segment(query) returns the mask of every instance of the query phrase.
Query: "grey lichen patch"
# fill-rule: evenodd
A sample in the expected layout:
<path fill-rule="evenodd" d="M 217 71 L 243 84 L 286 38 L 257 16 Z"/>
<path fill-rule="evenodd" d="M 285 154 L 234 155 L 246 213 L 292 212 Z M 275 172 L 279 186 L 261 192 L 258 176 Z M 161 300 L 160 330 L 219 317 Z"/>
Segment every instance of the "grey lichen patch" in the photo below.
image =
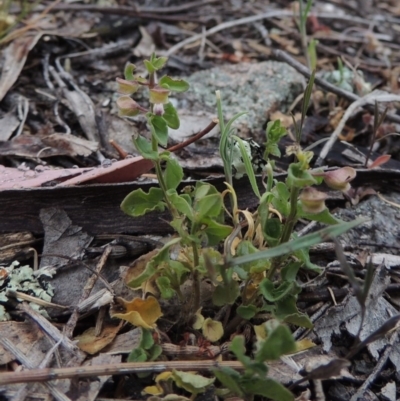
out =
<path fill-rule="evenodd" d="M 8 301 L 7 292 L 10 290 L 25 293 L 45 301 L 50 302 L 53 295 L 54 295 L 52 286 L 48 283 L 44 288 L 39 281 L 37 276 L 32 268 L 27 265 L 21 266 L 18 261 L 14 261 L 7 267 L 1 267 L 0 292 L 0 303 L 5 303 Z M 4 306 L 0 304 L 0 321 L 5 321 L 11 319 Z M 31 307 L 47 317 L 47 312 L 40 306 L 31 302 L 30 303 Z"/>
<path fill-rule="evenodd" d="M 238 113 L 246 110 L 246 115 L 240 118 L 237 125 L 240 135 L 246 137 L 252 132 L 261 130 L 265 125 L 271 112 L 278 110 L 285 112 L 294 99 L 304 91 L 305 79 L 288 64 L 272 61 L 256 63 L 245 63 L 223 66 L 197 72 L 186 79 L 190 84 L 190 90 L 184 95 L 194 109 L 205 110 L 216 115 L 216 102 L 215 91 L 220 89 L 226 120 Z"/>

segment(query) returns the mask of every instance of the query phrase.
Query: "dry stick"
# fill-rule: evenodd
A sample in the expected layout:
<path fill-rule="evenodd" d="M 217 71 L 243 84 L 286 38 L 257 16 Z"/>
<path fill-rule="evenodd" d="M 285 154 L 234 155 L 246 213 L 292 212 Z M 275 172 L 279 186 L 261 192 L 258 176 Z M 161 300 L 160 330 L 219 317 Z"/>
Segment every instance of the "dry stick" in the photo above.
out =
<path fill-rule="evenodd" d="M 36 369 L 33 363 L 16 347 L 14 345 L 9 339 L 0 337 L 0 344 L 8 351 L 13 354 L 15 358 L 19 361 L 25 366 L 30 369 Z M 57 401 L 72 401 L 57 389 L 53 383 L 43 383 L 48 389 Z M 46 355 L 43 360 L 39 366 L 39 370 L 43 370 L 43 366 L 46 366 L 49 361 L 50 357 L 61 342 L 59 342 L 53 346 Z M 13 400 L 24 399 L 24 394 L 26 390 L 25 386 L 19 390 L 14 397 Z M 25 383 L 24 381 L 19 383 Z"/>
<path fill-rule="evenodd" d="M 97 279 L 111 252 L 112 248 L 111 246 L 107 246 L 104 250 L 96 266 L 96 268 L 92 275 L 89 277 L 85 286 L 83 289 L 81 297 L 77 305 L 80 304 L 88 298 L 95 284 Z M 77 323 L 79 315 L 79 310 L 78 306 L 74 310 L 69 319 L 64 329 L 64 333 L 68 338 L 72 338 L 74 329 Z"/>
<path fill-rule="evenodd" d="M 243 365 L 237 361 L 227 361 L 219 362 L 211 360 L 202 361 L 197 359 L 194 364 L 193 361 L 177 361 L 155 362 L 123 363 L 99 365 L 80 367 L 35 369 L 16 372 L 2 373 L 0 376 L 0 385 L 34 382 L 38 382 L 71 378 L 116 375 L 144 373 L 161 372 L 167 371 L 175 369 L 185 371 L 207 371 L 215 368 L 224 367 L 229 367 L 236 370 L 244 370 Z"/>
<path fill-rule="evenodd" d="M 321 166 L 324 160 L 342 131 L 344 127 L 346 122 L 357 108 L 367 105 L 372 105 L 376 102 L 396 102 L 400 101 L 400 95 L 395 95 L 391 94 L 381 91 L 373 91 L 373 92 L 353 102 L 347 109 L 345 113 L 334 131 L 331 135 L 329 139 L 325 144 L 321 151 L 317 160 L 315 164 L 317 166 Z M 391 115 L 387 115 L 388 120 Z"/>
<path fill-rule="evenodd" d="M 171 56 L 179 50 L 187 45 L 202 39 L 206 37 L 216 33 L 222 30 L 228 29 L 233 27 L 254 22 L 265 19 L 279 17 L 291 17 L 294 15 L 292 11 L 275 10 L 266 13 L 254 15 L 231 21 L 226 22 L 218 25 L 199 34 L 190 37 L 178 43 L 172 47 L 166 52 L 166 56 Z"/>
<path fill-rule="evenodd" d="M 311 71 L 307 67 L 302 64 L 285 52 L 281 50 L 277 49 L 272 49 L 272 54 L 279 59 L 287 63 L 307 78 L 311 77 Z M 362 98 L 351 92 L 342 89 L 320 78 L 315 77 L 315 84 L 328 91 L 334 93 L 347 99 L 351 101 L 356 101 Z M 400 123 L 400 116 L 392 115 L 387 115 L 386 118 L 396 123 Z"/>
<path fill-rule="evenodd" d="M 37 367 L 39 368 L 43 368 L 47 367 L 50 363 L 53 355 L 56 350 L 60 344 L 59 342 L 54 344 Z M 13 397 L 11 401 L 24 401 L 28 393 L 28 383 L 21 385 L 19 389 Z M 66 401 L 70 399 L 65 396 L 56 389 L 53 394 L 56 400 L 61 400 Z M 46 383 L 45 386 L 53 393 L 52 385 L 47 385 L 53 383 Z"/>
<path fill-rule="evenodd" d="M 168 148 L 168 151 L 173 152 L 177 151 L 195 142 L 207 134 L 218 124 L 218 120 L 214 119 L 207 127 L 187 140 L 183 142 Z"/>
<path fill-rule="evenodd" d="M 357 391 L 352 397 L 349 401 L 355 401 L 363 399 L 364 394 L 368 388 L 373 382 L 376 378 L 379 373 L 382 369 L 388 359 L 398 335 L 395 331 L 390 338 L 389 343 L 382 356 L 376 365 L 373 371 L 369 377 L 368 377 Z"/>
<path fill-rule="evenodd" d="M 260 14 L 258 14 L 231 21 L 225 22 L 214 27 L 206 31 L 199 34 L 193 36 L 182 41 L 172 47 L 166 52 L 166 56 L 170 56 L 185 46 L 189 44 L 211 35 L 220 31 L 241 25 L 249 23 L 253 23 L 261 20 L 273 18 L 295 17 L 299 14 L 292 11 L 282 10 L 275 10 Z M 346 20 L 350 17 L 343 16 L 336 16 L 331 14 L 325 13 L 318 13 L 314 15 L 318 18 L 339 19 L 339 20 L 343 19 Z M 363 19 L 351 18 L 353 23 L 356 21 L 365 24 L 369 22 Z"/>
<path fill-rule="evenodd" d="M 333 145 L 343 128 L 345 123 L 351 114 L 357 107 L 364 106 L 372 106 L 375 101 L 386 102 L 400 101 L 400 96 L 378 91 L 378 97 L 377 95 L 377 91 L 372 92 L 372 93 L 361 98 L 352 92 L 346 91 L 336 86 L 331 84 L 320 78 L 315 77 L 315 83 L 324 89 L 337 94 L 345 98 L 354 102 L 348 109 L 337 127 L 323 148 L 315 165 L 321 165 L 327 154 Z M 272 52 L 277 58 L 286 62 L 307 78 L 311 77 L 311 71 L 305 66 L 290 56 L 285 52 L 281 50 L 274 50 L 273 48 Z M 400 116 L 392 115 L 389 114 L 385 117 L 392 122 L 400 123 Z"/>
<path fill-rule="evenodd" d="M 67 350 L 75 354 L 79 350 L 75 344 L 70 340 L 61 334 L 61 332 L 39 313 L 35 311 L 26 303 L 22 303 L 17 307 L 29 316 L 33 320 L 37 323 L 40 328 L 56 342 L 61 342 L 62 346 Z"/>
<path fill-rule="evenodd" d="M 157 18 L 157 14 L 174 14 L 213 3 L 219 2 L 221 0 L 202 0 L 200 1 L 194 1 L 177 6 L 163 7 L 126 7 L 122 6 L 114 7 L 102 7 L 86 4 L 59 4 L 52 9 L 55 11 L 87 11 L 108 14 L 113 14 L 133 16 L 142 17 L 142 14 L 149 14 L 154 13 L 153 18 Z M 40 6 L 33 11 L 39 11 L 44 8 Z"/>

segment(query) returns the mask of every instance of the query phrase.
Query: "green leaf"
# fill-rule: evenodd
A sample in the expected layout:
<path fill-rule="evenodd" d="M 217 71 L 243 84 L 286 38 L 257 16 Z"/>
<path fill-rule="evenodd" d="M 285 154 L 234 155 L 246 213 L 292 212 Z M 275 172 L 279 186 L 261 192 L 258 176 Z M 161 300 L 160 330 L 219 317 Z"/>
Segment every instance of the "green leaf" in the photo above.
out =
<path fill-rule="evenodd" d="M 286 281 L 287 282 L 295 282 L 298 271 L 302 265 L 302 263 L 297 261 L 293 261 L 286 264 L 281 270 L 281 274 L 282 280 Z"/>
<path fill-rule="evenodd" d="M 149 73 L 150 74 L 154 73 L 156 71 L 152 63 L 149 60 L 145 60 L 143 61 L 146 69 Z"/>
<path fill-rule="evenodd" d="M 168 126 L 166 121 L 162 116 L 154 115 L 150 115 L 150 113 L 149 112 L 148 121 L 152 134 L 153 135 L 154 135 L 160 145 L 165 146 L 167 146 L 168 138 Z"/>
<path fill-rule="evenodd" d="M 296 345 L 293 337 L 291 332 L 287 326 L 280 324 L 270 332 L 269 331 L 265 340 L 260 342 L 259 348 L 255 356 L 256 361 L 263 362 L 269 360 L 275 360 L 279 359 L 282 355 L 294 352 L 296 349 Z"/>
<path fill-rule="evenodd" d="M 121 208 L 123 212 L 131 216 L 135 217 L 144 215 L 151 211 L 164 211 L 165 207 L 165 204 L 163 200 L 164 196 L 161 189 L 152 187 L 147 194 L 141 188 L 133 191 L 125 197 L 121 204 Z"/>
<path fill-rule="evenodd" d="M 183 178 L 183 170 L 177 160 L 170 157 L 167 160 L 166 164 L 166 168 L 164 173 L 164 177 L 168 191 L 170 189 L 176 189 L 182 180 Z"/>
<path fill-rule="evenodd" d="M 246 367 L 250 366 L 252 362 L 250 358 L 246 355 L 245 340 L 243 336 L 241 335 L 236 335 L 232 340 L 231 342 L 230 349 L 235 355 L 237 359 L 241 362 L 244 367 Z"/>
<path fill-rule="evenodd" d="M 194 210 L 195 210 L 197 214 L 195 219 L 200 222 L 203 217 L 214 217 L 220 214 L 223 207 L 222 197 L 220 193 L 214 194 L 207 195 L 197 200 L 194 206 Z"/>
<path fill-rule="evenodd" d="M 247 273 L 261 273 L 267 270 L 271 265 L 270 261 L 266 260 L 259 260 L 253 263 L 243 264 L 242 267 Z M 251 241 L 243 240 L 239 244 L 236 250 L 236 256 L 242 256 L 250 254 L 259 252 L 259 249 L 254 246 Z"/>
<path fill-rule="evenodd" d="M 240 316 L 244 319 L 249 320 L 255 316 L 258 311 L 258 308 L 254 305 L 250 304 L 252 305 L 241 305 L 237 308 L 237 312 L 239 316 Z"/>
<path fill-rule="evenodd" d="M 212 219 L 207 218 L 203 218 L 200 222 L 201 225 L 205 225 L 203 231 L 207 236 L 207 241 L 209 246 L 213 246 L 218 245 L 219 242 L 226 239 L 232 231 L 232 227 L 230 226 L 219 223 Z"/>
<path fill-rule="evenodd" d="M 169 269 L 167 269 L 167 274 L 170 281 L 172 287 L 176 289 L 180 287 L 181 284 L 183 284 L 183 280 L 185 275 L 190 272 L 190 269 L 180 262 L 175 260 L 168 260 L 168 265 Z"/>
<path fill-rule="evenodd" d="M 169 278 L 164 276 L 163 276 L 156 278 L 156 283 L 161 293 L 162 298 L 166 299 L 170 299 L 175 295 L 175 291 L 171 286 L 171 284 Z"/>
<path fill-rule="evenodd" d="M 253 191 L 256 196 L 260 199 L 261 197 L 257 183 L 252 163 L 248 153 L 245 147 L 243 140 L 236 136 L 232 136 L 232 137 L 239 145 L 241 155 L 244 163 L 245 169 L 251 185 Z"/>
<path fill-rule="evenodd" d="M 266 137 L 268 142 L 277 143 L 279 142 L 281 138 L 287 135 L 287 131 L 286 128 L 281 125 L 281 121 L 279 119 L 277 120 L 268 122 L 267 124 L 266 131 Z"/>
<path fill-rule="evenodd" d="M 151 261 L 147 263 L 145 270 L 138 276 L 132 279 L 127 285 L 132 288 L 139 288 L 141 285 L 143 283 L 149 279 L 158 271 L 158 267 L 161 263 L 169 260 L 169 252 L 170 248 L 182 239 L 179 237 L 173 239 L 164 245 L 157 254 L 153 257 Z"/>
<path fill-rule="evenodd" d="M 179 195 L 176 191 L 177 190 L 169 190 L 167 193 L 170 201 L 175 207 L 175 208 L 190 220 L 192 221 L 194 220 L 194 216 L 192 208 L 189 202 L 188 203 L 188 198 L 187 196 L 183 194 Z"/>
<path fill-rule="evenodd" d="M 157 344 L 155 344 L 148 352 L 148 359 L 149 361 L 153 361 L 155 360 L 162 354 L 163 350 L 161 346 Z"/>
<path fill-rule="evenodd" d="M 168 126 L 172 129 L 178 129 L 180 126 L 180 121 L 176 110 L 170 101 L 169 103 L 165 104 L 164 107 L 164 113 L 162 117 L 166 122 Z"/>
<path fill-rule="evenodd" d="M 282 224 L 278 218 L 268 218 L 265 222 L 263 226 L 263 231 L 264 237 L 268 243 L 268 246 L 271 247 L 278 245 L 281 237 L 282 231 Z"/>
<path fill-rule="evenodd" d="M 281 401 L 294 401 L 294 395 L 281 384 L 273 379 L 265 377 L 261 379 L 253 378 L 243 383 L 242 386 L 243 389 L 246 394 L 254 394 L 262 396 L 272 400 Z"/>
<path fill-rule="evenodd" d="M 280 283 L 279 287 L 275 287 L 274 283 L 267 278 L 264 278 L 261 282 L 259 286 L 259 290 L 265 299 L 270 302 L 275 302 L 283 298 L 288 294 L 289 294 L 293 287 L 293 283 L 284 281 Z"/>
<path fill-rule="evenodd" d="M 152 334 L 149 330 L 142 328 L 141 329 L 141 335 L 140 348 L 142 348 L 146 350 L 150 349 L 154 344 L 154 340 Z"/>
<path fill-rule="evenodd" d="M 315 264 L 310 261 L 309 251 L 308 247 L 305 247 L 305 248 L 298 250 L 294 252 L 294 256 L 298 258 L 304 265 L 303 267 L 314 272 L 318 274 L 320 274 L 322 270 L 319 266 Z M 295 239 L 298 236 L 294 236 Z"/>
<path fill-rule="evenodd" d="M 278 143 L 283 136 L 287 135 L 286 127 L 281 126 L 280 120 L 276 120 L 268 122 L 266 130 L 266 141 L 265 146 L 264 159 L 267 160 L 270 154 L 278 157 L 282 156 L 278 146 Z"/>
<path fill-rule="evenodd" d="M 240 293 L 239 289 L 239 285 L 236 281 L 232 280 L 226 285 L 218 285 L 215 289 L 212 298 L 214 305 L 218 306 L 231 305 L 235 302 Z"/>
<path fill-rule="evenodd" d="M 153 55 L 154 57 L 153 56 L 151 60 L 153 67 L 157 70 L 159 70 L 165 66 L 168 60 L 168 58 L 166 57 L 157 57 Z"/>
<path fill-rule="evenodd" d="M 308 316 L 298 311 L 296 303 L 296 295 L 289 295 L 276 303 L 275 315 L 278 319 L 287 323 L 293 324 L 299 326 L 311 329 L 313 325 Z"/>
<path fill-rule="evenodd" d="M 308 171 L 301 168 L 300 163 L 291 163 L 288 168 L 287 185 L 290 187 L 294 186 L 298 188 L 309 186 L 316 184 L 316 180 Z"/>
<path fill-rule="evenodd" d="M 161 77 L 159 81 L 159 85 L 172 91 L 177 92 L 184 92 L 188 90 L 189 89 L 189 85 L 186 81 L 179 79 L 174 79 L 169 76 L 165 75 L 166 76 Z"/>
<path fill-rule="evenodd" d="M 144 349 L 140 348 L 136 348 L 132 350 L 128 357 L 128 362 L 143 362 L 147 361 L 147 354 Z"/>
<path fill-rule="evenodd" d="M 153 150 L 151 144 L 148 140 L 141 136 L 136 137 L 138 138 L 133 138 L 133 140 L 135 147 L 139 153 L 140 153 L 143 158 L 148 159 L 155 161 L 159 159 L 159 154 L 158 152 Z"/>
<path fill-rule="evenodd" d="M 271 191 L 273 195 L 273 198 L 271 202 L 275 209 L 276 209 L 285 217 L 289 216 L 290 210 L 290 204 L 289 200 L 290 196 L 290 193 L 285 183 L 281 182 L 278 182 Z"/>
<path fill-rule="evenodd" d="M 334 217 L 329 211 L 326 207 L 322 212 L 316 214 L 312 214 L 304 212 L 301 204 L 299 201 L 298 206 L 298 217 L 303 218 L 310 220 L 332 225 L 333 224 L 337 224 L 343 221 Z"/>
<path fill-rule="evenodd" d="M 215 382 L 215 378 L 207 378 L 196 373 L 192 373 L 179 371 L 174 370 L 172 376 L 172 377 L 175 382 L 177 386 L 184 389 L 192 394 L 197 394 L 205 391 L 206 388 Z"/>
<path fill-rule="evenodd" d="M 135 65 L 131 63 L 127 63 L 124 70 L 124 76 L 126 80 L 130 81 L 134 81 L 135 79 L 134 72 L 136 68 L 136 66 Z"/>
<path fill-rule="evenodd" d="M 239 384 L 241 376 L 238 372 L 231 368 L 227 367 L 225 367 L 218 369 L 213 369 L 213 373 L 218 380 L 233 393 L 237 396 L 242 397 L 244 393 L 241 389 Z"/>
<path fill-rule="evenodd" d="M 330 237 L 335 237 L 342 234 L 358 225 L 362 224 L 367 219 L 359 219 L 348 222 L 339 224 L 325 228 L 317 232 L 306 235 L 289 242 L 280 245 L 276 247 L 248 255 L 231 259 L 226 265 L 231 266 L 238 265 L 255 261 L 262 259 L 268 259 L 294 252 L 303 248 L 306 248 L 327 240 Z"/>

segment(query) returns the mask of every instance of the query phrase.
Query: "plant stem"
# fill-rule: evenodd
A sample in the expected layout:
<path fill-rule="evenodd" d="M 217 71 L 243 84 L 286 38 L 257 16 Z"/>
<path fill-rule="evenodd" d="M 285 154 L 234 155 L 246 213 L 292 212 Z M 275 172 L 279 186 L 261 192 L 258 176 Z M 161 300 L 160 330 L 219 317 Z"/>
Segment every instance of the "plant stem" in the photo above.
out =
<path fill-rule="evenodd" d="M 300 191 L 298 187 L 292 186 L 291 190 L 290 199 L 290 212 L 285 224 L 280 240 L 280 244 L 288 242 L 293 231 L 295 225 L 297 221 L 297 206 L 298 196 Z M 282 257 L 277 257 L 279 258 L 274 258 L 270 269 L 267 274 L 267 278 L 272 278 L 282 261 Z"/>
<path fill-rule="evenodd" d="M 193 291 L 194 295 L 193 308 L 193 313 L 196 313 L 200 306 L 201 293 L 200 282 L 199 271 L 198 273 L 199 258 L 197 244 L 194 242 L 192 242 L 193 258 L 193 262 L 194 266 L 193 271 Z"/>

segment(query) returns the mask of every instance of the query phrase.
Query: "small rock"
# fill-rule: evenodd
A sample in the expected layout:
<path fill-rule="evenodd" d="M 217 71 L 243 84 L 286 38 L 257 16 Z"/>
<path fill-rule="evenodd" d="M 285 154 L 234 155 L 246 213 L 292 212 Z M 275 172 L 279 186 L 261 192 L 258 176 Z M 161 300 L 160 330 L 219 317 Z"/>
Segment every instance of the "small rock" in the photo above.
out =
<path fill-rule="evenodd" d="M 255 63 L 244 63 L 220 66 L 207 70 L 196 72 L 187 79 L 190 85 L 189 91 L 184 94 L 182 98 L 189 102 L 191 111 L 207 111 L 213 116 L 217 116 L 215 91 L 220 89 L 225 119 L 229 119 L 238 113 L 244 111 L 248 113 L 238 120 L 237 126 L 240 131 L 241 136 L 246 137 L 252 132 L 261 130 L 265 125 L 271 112 L 278 110 L 285 112 L 288 107 L 299 94 L 303 92 L 305 83 L 304 77 L 287 64 L 273 61 Z"/>

